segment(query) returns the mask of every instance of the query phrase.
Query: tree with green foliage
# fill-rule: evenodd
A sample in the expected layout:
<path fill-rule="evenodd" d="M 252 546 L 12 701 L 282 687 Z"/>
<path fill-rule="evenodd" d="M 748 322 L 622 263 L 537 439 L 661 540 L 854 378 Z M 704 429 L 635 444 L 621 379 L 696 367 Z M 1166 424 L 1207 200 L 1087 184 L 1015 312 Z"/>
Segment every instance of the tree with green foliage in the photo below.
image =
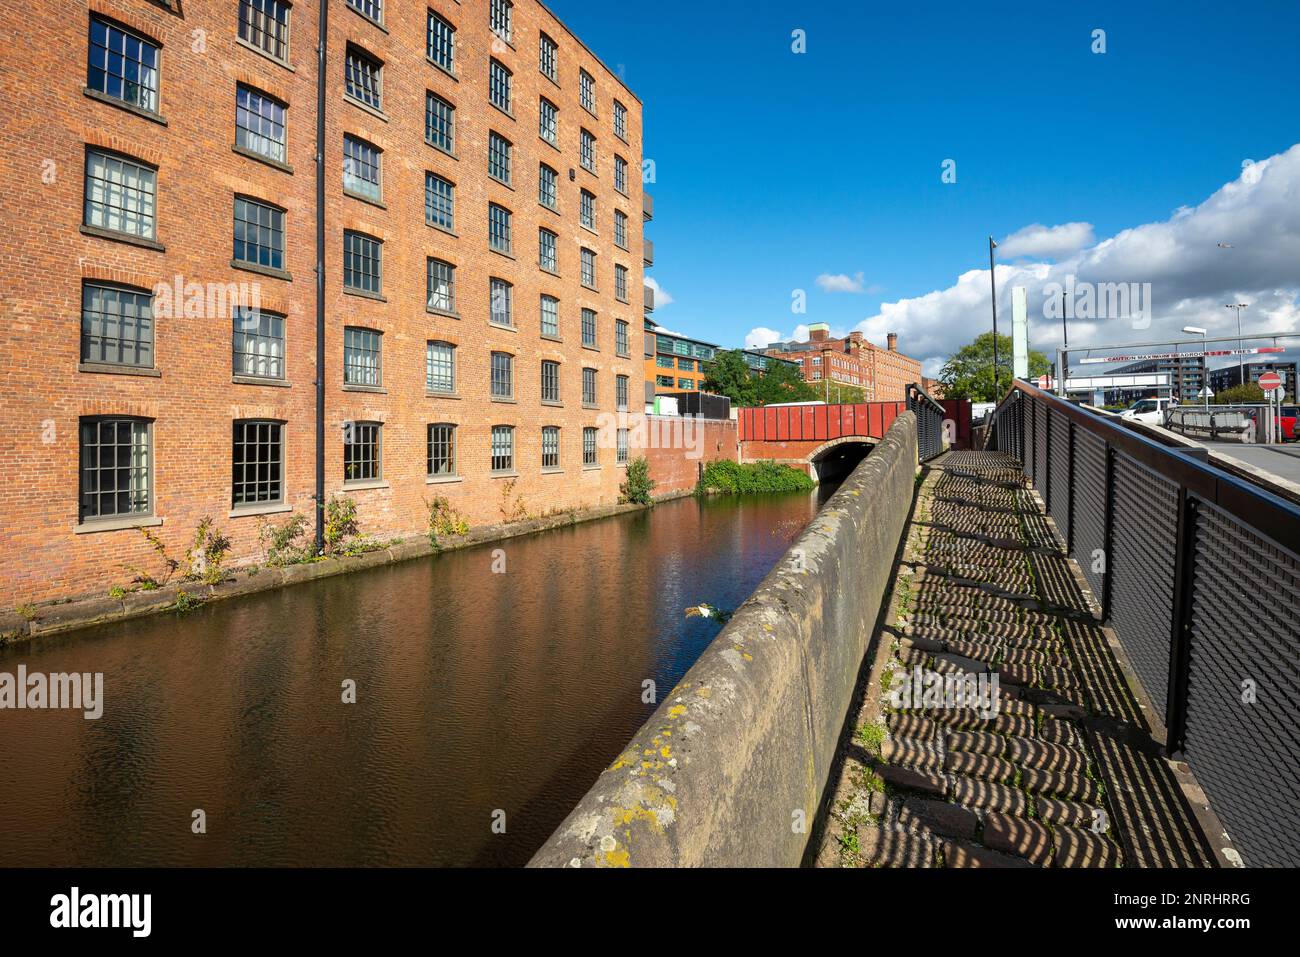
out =
<path fill-rule="evenodd" d="M 1247 404 L 1264 404 L 1267 400 L 1261 387 L 1256 382 L 1250 382 L 1224 389 L 1213 396 L 1213 403 L 1226 405 Z"/>
<path fill-rule="evenodd" d="M 775 403 L 816 400 L 823 397 L 817 387 L 804 380 L 798 367 L 780 362 L 771 362 L 763 373 L 752 369 L 746 361 L 741 350 L 724 350 L 717 353 L 709 366 L 707 376 L 701 388 L 707 392 L 728 397 L 734 406 L 743 407 L 770 405 Z"/>
<path fill-rule="evenodd" d="M 993 369 L 993 333 L 987 331 L 949 357 L 938 377 L 944 388 L 944 397 L 956 399 L 969 399 L 973 401 L 996 401 L 1001 397 L 995 393 Z M 1010 336 L 999 335 L 997 339 L 998 385 L 1003 392 L 1008 388 L 1012 380 L 1013 342 Z M 1028 356 L 1029 378 L 1033 379 L 1051 372 L 1051 362 L 1040 352 L 1031 350 Z"/>

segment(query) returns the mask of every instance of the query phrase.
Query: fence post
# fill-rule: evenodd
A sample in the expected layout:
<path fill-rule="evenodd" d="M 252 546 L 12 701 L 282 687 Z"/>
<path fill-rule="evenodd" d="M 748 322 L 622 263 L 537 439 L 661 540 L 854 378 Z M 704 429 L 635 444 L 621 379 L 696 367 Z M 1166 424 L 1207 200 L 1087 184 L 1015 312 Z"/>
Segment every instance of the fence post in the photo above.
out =
<path fill-rule="evenodd" d="M 1185 746 L 1188 686 L 1190 663 L 1191 628 L 1198 508 L 1197 500 L 1181 485 L 1178 494 L 1178 519 L 1176 540 L 1170 657 L 1165 721 L 1167 732 L 1165 751 L 1169 758 L 1181 754 Z"/>
<path fill-rule="evenodd" d="M 1042 482 L 1042 489 L 1045 508 L 1050 514 L 1052 493 L 1051 469 L 1052 444 L 1051 440 L 1052 432 L 1051 426 L 1052 416 L 1050 407 L 1044 401 L 1045 447 L 1045 453 L 1043 457 L 1045 475 L 1041 476 Z"/>

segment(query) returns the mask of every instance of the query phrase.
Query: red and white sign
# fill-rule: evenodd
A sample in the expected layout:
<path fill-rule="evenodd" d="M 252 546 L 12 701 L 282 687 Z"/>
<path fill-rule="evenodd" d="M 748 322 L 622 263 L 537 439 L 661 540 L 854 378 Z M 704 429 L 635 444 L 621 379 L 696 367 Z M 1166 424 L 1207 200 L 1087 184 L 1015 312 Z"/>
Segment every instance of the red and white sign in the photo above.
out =
<path fill-rule="evenodd" d="M 1039 388 L 1045 390 L 1052 390 L 1055 385 L 1053 377 L 1050 375 L 1042 375 L 1037 378 L 1036 383 Z"/>
<path fill-rule="evenodd" d="M 1168 359 L 1218 357 L 1241 355 L 1274 354 L 1285 352 L 1283 347 L 1261 347 L 1253 348 L 1155 353 L 1082 358 L 1074 360 L 1081 364 L 1102 364 L 1123 361 L 1136 361 L 1152 359 Z"/>
<path fill-rule="evenodd" d="M 1283 387 L 1283 383 L 1280 375 L 1274 372 L 1266 372 L 1261 374 L 1258 380 L 1258 384 L 1263 391 L 1267 393 L 1276 391 L 1280 391 Z"/>

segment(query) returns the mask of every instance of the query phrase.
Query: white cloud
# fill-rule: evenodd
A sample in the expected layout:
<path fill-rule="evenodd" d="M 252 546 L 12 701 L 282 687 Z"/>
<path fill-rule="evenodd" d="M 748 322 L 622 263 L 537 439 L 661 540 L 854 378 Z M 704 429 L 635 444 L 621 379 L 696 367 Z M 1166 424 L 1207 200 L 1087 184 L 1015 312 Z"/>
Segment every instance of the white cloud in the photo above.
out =
<path fill-rule="evenodd" d="M 1073 222 L 1050 227 L 1036 223 L 1025 227 L 1004 238 L 998 245 L 1001 257 L 1007 259 L 1024 257 L 1056 259 L 1067 256 L 1095 243 L 1093 225 L 1085 222 Z"/>
<path fill-rule="evenodd" d="M 836 274 L 822 273 L 816 279 L 816 285 L 825 292 L 864 293 L 866 289 L 864 273 L 860 271 L 852 276 L 845 274 Z"/>
<path fill-rule="evenodd" d="M 1061 339 L 1061 320 L 1046 317 L 1044 288 L 1074 276 L 1077 283 L 1151 282 L 1152 319 L 1149 328 L 1137 328 L 1129 319 L 1071 319 L 1068 334 L 1073 346 L 1186 338 L 1179 330 L 1188 323 L 1209 329 L 1212 336 L 1236 333 L 1236 317 L 1223 303 L 1250 302 L 1242 317 L 1245 331 L 1300 332 L 1300 179 L 1300 145 L 1251 166 L 1198 205 L 1178 209 L 1168 219 L 1127 229 L 1054 263 L 1027 261 L 997 265 L 999 332 L 1010 334 L 1010 288 L 1021 284 L 1028 289 L 1031 346 L 1053 354 Z M 978 269 L 961 274 L 951 286 L 916 297 L 882 303 L 879 313 L 856 326 L 877 343 L 891 330 L 900 333 L 900 351 L 922 359 L 929 368 L 991 326 L 988 270 Z"/>
<path fill-rule="evenodd" d="M 744 342 L 744 349 L 762 349 L 771 344 L 779 341 L 798 340 L 803 341 L 808 339 L 808 328 L 806 324 L 800 324 L 795 327 L 792 335 L 786 335 L 777 330 L 764 327 L 754 327 L 746 336 Z"/>
<path fill-rule="evenodd" d="M 644 281 L 646 286 L 648 286 L 654 290 L 654 305 L 656 309 L 672 304 L 675 301 L 673 296 L 664 290 L 653 277 L 646 277 Z"/>

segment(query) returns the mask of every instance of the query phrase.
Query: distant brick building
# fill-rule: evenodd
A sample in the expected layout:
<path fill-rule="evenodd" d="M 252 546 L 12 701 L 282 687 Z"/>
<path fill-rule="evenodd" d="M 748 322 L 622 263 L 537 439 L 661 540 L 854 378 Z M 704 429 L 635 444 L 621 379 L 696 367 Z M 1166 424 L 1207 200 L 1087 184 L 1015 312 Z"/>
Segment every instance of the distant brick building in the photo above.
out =
<path fill-rule="evenodd" d="M 318 423 L 324 421 L 324 495 L 355 498 L 362 531 L 380 538 L 425 531 L 429 498 L 443 496 L 477 525 L 521 506 L 534 514 L 616 501 L 626 455 L 597 423 L 624 408 L 640 415 L 643 374 L 637 339 L 645 312 L 643 223 L 652 207 L 642 188 L 642 104 L 617 76 L 537 0 L 333 0 L 326 45 L 323 211 L 316 195 L 319 4 L 276 0 L 0 1 L 0 31 L 23 68 L 6 69 L 0 95 L 5 190 L 0 198 L 8 254 L 0 402 L 10 480 L 0 492 L 0 604 L 11 605 L 125 585 L 130 567 L 158 570 L 144 528 L 182 556 L 202 516 L 211 516 L 232 541 L 231 564 L 259 560 L 258 526 L 298 512 L 315 522 Z M 315 317 L 323 299 L 325 332 L 318 344 Z M 324 415 L 316 412 L 318 377 L 324 382 Z"/>
<path fill-rule="evenodd" d="M 765 354 L 799 363 L 805 381 L 820 383 L 826 381 L 860 387 L 865 401 L 900 401 L 906 398 L 906 385 L 921 382 L 921 362 L 897 352 L 897 334 L 888 333 L 886 347 L 882 348 L 866 340 L 863 334 L 855 331 L 843 338 L 831 338 L 827 323 L 814 323 L 809 326 L 809 340 L 772 343 L 764 350 Z"/>

